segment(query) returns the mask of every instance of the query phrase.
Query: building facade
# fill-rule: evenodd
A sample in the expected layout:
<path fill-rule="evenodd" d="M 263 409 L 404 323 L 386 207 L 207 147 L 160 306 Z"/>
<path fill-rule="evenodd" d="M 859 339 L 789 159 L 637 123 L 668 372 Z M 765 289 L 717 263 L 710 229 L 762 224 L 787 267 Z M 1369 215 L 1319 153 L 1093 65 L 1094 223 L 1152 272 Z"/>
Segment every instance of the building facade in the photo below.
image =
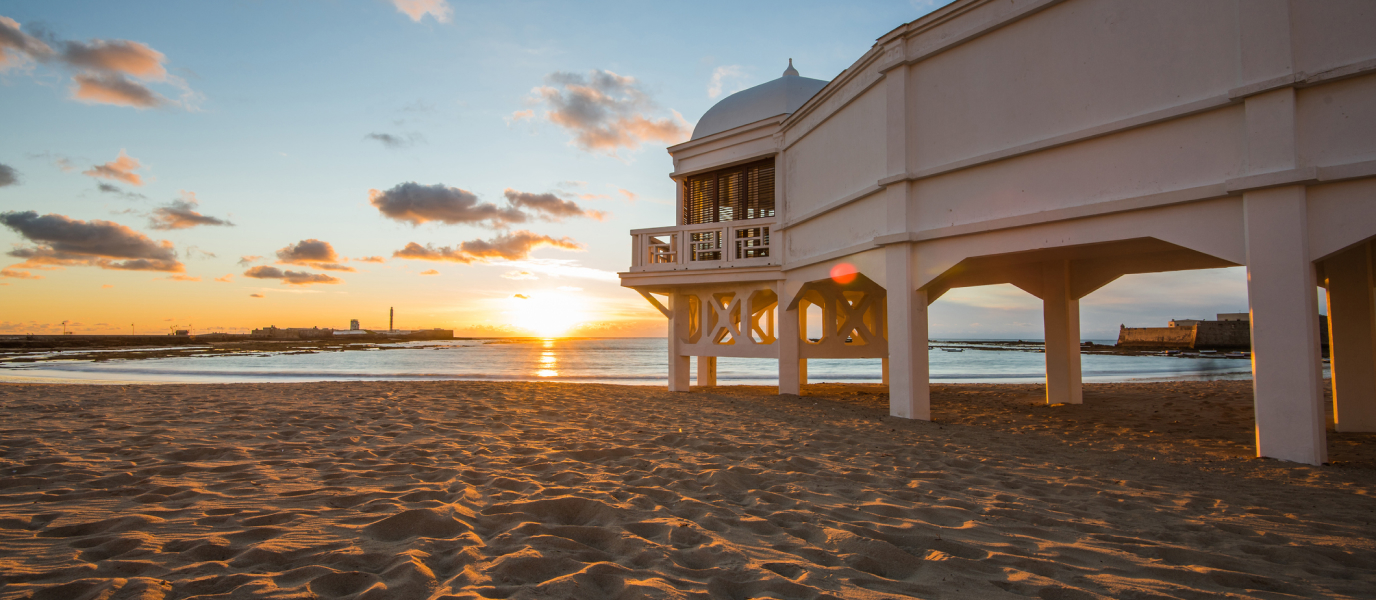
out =
<path fill-rule="evenodd" d="M 643 293 L 669 320 L 669 387 L 688 390 L 690 357 L 697 356 L 699 384 L 715 382 L 715 356 L 777 358 L 781 393 L 797 393 L 809 358 L 884 358 L 891 415 L 929 419 L 927 306 L 952 288 L 1010 283 L 1043 300 L 1048 402 L 1081 403 L 1078 300 L 1126 274 L 1240 266 L 1247 268 L 1258 455 L 1314 464 L 1327 460 L 1316 285 L 1328 288 L 1336 427 L 1343 431 L 1376 431 L 1376 368 L 1372 239 L 1376 234 L 1376 27 L 1376 4 L 1362 0 L 1160 0 L 959 0 L 887 34 L 832 82 L 809 81 L 791 68 L 782 78 L 728 97 L 702 117 L 690 141 L 671 147 L 678 200 L 675 225 L 632 231 L 633 260 L 621 283 Z M 810 306 L 820 306 L 822 338 L 806 340 Z"/>

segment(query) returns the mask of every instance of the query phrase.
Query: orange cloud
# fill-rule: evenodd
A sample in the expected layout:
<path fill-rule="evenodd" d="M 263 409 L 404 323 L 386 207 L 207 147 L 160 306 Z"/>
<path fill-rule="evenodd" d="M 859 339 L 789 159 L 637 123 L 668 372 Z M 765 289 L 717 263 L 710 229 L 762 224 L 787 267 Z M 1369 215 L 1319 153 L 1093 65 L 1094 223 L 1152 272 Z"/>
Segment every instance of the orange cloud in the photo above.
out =
<path fill-rule="evenodd" d="M 167 74 L 164 64 L 166 56 L 144 44 L 125 40 L 93 40 L 87 43 L 71 41 L 64 43 L 63 57 L 70 65 L 96 71 L 105 71 L 124 74 L 147 80 L 164 80 Z"/>
<path fill-rule="evenodd" d="M 173 275 L 162 279 L 175 281 L 192 282 L 200 282 L 202 278 L 197 277 L 182 275 Z"/>
<path fill-rule="evenodd" d="M 619 148 L 638 149 L 643 142 L 656 141 L 671 144 L 686 140 L 691 132 L 689 125 L 676 110 L 670 116 L 657 119 L 647 115 L 658 108 L 635 78 L 603 70 L 592 70 L 586 75 L 557 72 L 546 76 L 547 85 L 535 88 L 532 100 L 546 105 L 545 118 L 574 134 L 573 144 L 587 151 L 599 151 L 614 154 Z"/>
<path fill-rule="evenodd" d="M 629 202 L 634 203 L 638 199 L 638 195 L 628 190 L 624 189 L 618 189 L 618 192 L 625 196 Z"/>
<path fill-rule="evenodd" d="M 269 266 L 256 266 L 244 272 L 245 276 L 258 279 L 280 279 L 283 284 L 296 285 L 327 284 L 335 284 L 342 283 L 342 280 L 328 275 L 305 272 L 285 271 Z"/>
<path fill-rule="evenodd" d="M 263 294 L 259 293 L 254 293 L 249 295 L 250 297 L 255 298 L 262 298 L 266 297 Z"/>
<path fill-rule="evenodd" d="M 53 51 L 46 43 L 21 31 L 19 23 L 11 18 L 0 16 L 0 72 L 26 63 L 31 59 L 45 60 L 52 57 Z"/>
<path fill-rule="evenodd" d="M 539 277 L 528 271 L 509 271 L 509 272 L 502 274 L 501 277 L 514 280 L 535 280 Z"/>
<path fill-rule="evenodd" d="M 232 274 L 228 274 L 222 277 L 216 278 L 215 277 L 214 281 L 219 282 L 223 282 L 228 283 L 232 282 Z"/>
<path fill-rule="evenodd" d="M 564 200 L 550 193 L 537 194 L 522 192 L 507 187 L 503 192 L 508 202 L 514 207 L 527 209 L 535 213 L 543 219 L 549 221 L 560 221 L 569 217 L 586 217 L 601 221 L 608 216 L 605 212 L 593 210 L 585 210 L 573 201 Z"/>
<path fill-rule="evenodd" d="M 442 184 L 424 185 L 413 182 L 405 182 L 385 191 L 369 190 L 370 203 L 389 219 L 417 225 L 432 221 L 437 221 L 448 224 L 486 225 L 495 228 L 503 228 L 509 224 L 526 222 L 526 215 L 513 207 L 502 208 L 490 203 L 481 203 L 475 193 L 459 188 L 446 186 Z"/>
<path fill-rule="evenodd" d="M 14 270 L 9 268 L 0 269 L 0 278 L 31 279 L 42 279 L 42 276 L 34 275 L 26 271 Z"/>
<path fill-rule="evenodd" d="M 387 260 L 381 256 L 368 256 L 366 257 L 352 259 L 357 262 L 372 263 L 383 263 Z"/>
<path fill-rule="evenodd" d="M 435 269 L 431 269 L 421 272 L 420 271 L 420 275 L 438 275 L 441 273 Z"/>
<path fill-rule="evenodd" d="M 392 0 L 393 4 L 399 12 L 404 13 L 414 21 L 419 23 L 427 13 L 438 22 L 445 23 L 450 21 L 452 14 L 452 9 L 446 0 Z"/>
<path fill-rule="evenodd" d="M 193 210 L 199 205 L 194 193 L 181 190 L 182 200 L 175 200 L 167 206 L 155 209 L 150 217 L 150 228 L 157 230 L 169 230 L 190 228 L 203 225 L 218 226 L 234 226 L 231 222 L 218 218 L 205 215 Z"/>
<path fill-rule="evenodd" d="M 316 239 L 307 239 L 281 249 L 276 252 L 278 259 L 278 264 L 288 264 L 313 267 L 325 270 L 355 272 L 354 268 L 339 264 L 340 258 L 331 245 L 327 242 Z"/>
<path fill-rule="evenodd" d="M 98 220 L 83 221 L 56 214 L 40 216 L 34 211 L 0 213 L 0 223 L 17 232 L 37 246 L 12 250 L 7 254 L 26 260 L 18 266 L 22 268 L 34 268 L 76 266 L 96 266 L 103 269 L 159 271 L 177 273 L 184 272 L 184 265 L 176 260 L 176 252 L 170 241 L 156 242 L 144 235 L 118 223 Z"/>
<path fill-rule="evenodd" d="M 108 104 L 138 108 L 154 108 L 163 105 L 167 100 L 141 85 L 116 74 L 79 74 L 72 77 L 76 85 L 72 91 L 72 97 L 79 101 L 90 104 Z"/>
<path fill-rule="evenodd" d="M 126 183 L 136 186 L 143 186 L 142 176 L 133 172 L 142 168 L 140 161 L 127 155 L 125 150 L 121 149 L 117 158 L 102 165 L 96 165 L 82 174 L 95 178 L 103 178 Z"/>
<path fill-rule="evenodd" d="M 414 242 L 410 243 L 404 248 L 393 253 L 394 258 L 455 262 L 467 264 L 474 262 L 488 262 L 495 259 L 518 260 L 526 258 L 534 250 L 541 247 L 551 247 L 569 250 L 583 250 L 583 246 L 570 238 L 557 239 L 523 230 L 486 240 L 472 240 L 463 242 L 457 247 L 436 247 L 432 245 L 422 246 Z"/>

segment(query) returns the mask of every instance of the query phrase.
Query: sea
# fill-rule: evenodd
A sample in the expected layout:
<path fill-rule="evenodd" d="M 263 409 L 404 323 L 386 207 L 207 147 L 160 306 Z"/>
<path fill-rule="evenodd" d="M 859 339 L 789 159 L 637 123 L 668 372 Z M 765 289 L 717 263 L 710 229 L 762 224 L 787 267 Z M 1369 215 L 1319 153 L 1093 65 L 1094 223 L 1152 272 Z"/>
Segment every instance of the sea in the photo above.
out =
<path fill-rule="evenodd" d="M 0 365 L 0 382 L 121 384 L 134 383 L 201 383 L 414 380 L 552 381 L 650 385 L 667 384 L 667 344 L 664 338 L 559 338 L 553 339 L 432 341 L 377 345 L 368 349 L 269 352 L 251 351 L 229 354 L 124 360 L 112 357 L 129 350 L 109 350 L 109 360 L 89 360 L 91 350 L 38 352 L 26 355 L 9 354 Z M 936 383 L 1044 383 L 1044 355 L 1020 345 L 980 342 L 944 341 L 929 349 L 931 380 Z M 1251 379 L 1250 360 L 1237 358 L 1082 354 L 1082 373 L 1084 382 Z M 880 359 L 811 359 L 808 365 L 809 382 L 882 382 Z M 777 385 L 777 360 L 722 358 L 718 362 L 718 385 Z M 35 358 L 36 362 L 12 362 L 20 357 Z"/>

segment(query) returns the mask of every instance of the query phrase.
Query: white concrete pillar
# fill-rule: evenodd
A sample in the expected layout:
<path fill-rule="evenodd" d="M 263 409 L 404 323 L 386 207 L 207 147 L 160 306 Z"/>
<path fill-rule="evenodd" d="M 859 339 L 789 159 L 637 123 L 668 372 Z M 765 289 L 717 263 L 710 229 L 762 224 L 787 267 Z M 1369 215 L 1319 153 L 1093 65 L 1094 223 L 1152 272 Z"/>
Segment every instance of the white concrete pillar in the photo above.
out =
<path fill-rule="evenodd" d="M 1317 304 L 1317 276 L 1315 267 L 1308 257 L 1306 191 L 1304 186 L 1290 186 L 1244 192 L 1244 214 L 1254 387 L 1257 451 L 1259 456 L 1317 465 L 1327 461 L 1325 419 L 1322 403 L 1322 377 Z"/>
<path fill-rule="evenodd" d="M 1376 321 L 1373 317 L 1376 301 L 1373 296 L 1372 257 L 1369 243 L 1324 260 L 1324 268 L 1327 279 L 1329 330 L 1335 429 L 1344 432 L 1376 432 Z"/>
<path fill-rule="evenodd" d="M 1053 261 L 1043 265 L 1042 298 L 1043 302 L 1046 376 L 1046 396 L 1048 404 L 1079 404 L 1083 402 L 1082 389 L 1078 299 L 1072 297 L 1070 290 L 1070 267 L 1068 261 Z"/>
<path fill-rule="evenodd" d="M 891 368 L 888 380 L 891 416 L 930 421 L 930 399 L 928 345 L 927 291 L 915 289 L 915 267 L 912 247 L 908 244 L 894 244 L 886 247 L 887 311 L 888 345 Z"/>
<path fill-rule="evenodd" d="M 800 347 L 802 336 L 800 322 L 802 310 L 786 310 L 791 298 L 787 297 L 782 280 L 776 292 L 779 297 L 779 315 L 777 339 L 779 360 L 779 394 L 800 394 L 800 379 L 806 375 L 799 371 L 805 361 L 799 359 Z"/>
<path fill-rule="evenodd" d="M 676 392 L 690 392 L 690 367 L 691 357 L 682 355 L 682 338 L 688 334 L 689 325 L 688 321 L 689 317 L 687 301 L 683 295 L 676 293 L 672 293 L 668 295 L 670 316 L 668 328 L 668 390 Z"/>
<path fill-rule="evenodd" d="M 717 357 L 709 356 L 699 356 L 696 358 L 697 364 L 697 385 L 701 387 L 717 385 Z"/>

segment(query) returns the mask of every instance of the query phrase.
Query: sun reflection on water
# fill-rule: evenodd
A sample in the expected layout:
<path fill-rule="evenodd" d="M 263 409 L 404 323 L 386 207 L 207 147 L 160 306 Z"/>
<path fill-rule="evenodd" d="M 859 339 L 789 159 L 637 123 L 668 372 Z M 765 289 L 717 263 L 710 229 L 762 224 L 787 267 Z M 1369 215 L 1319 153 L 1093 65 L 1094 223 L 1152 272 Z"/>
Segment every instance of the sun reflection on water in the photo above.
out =
<path fill-rule="evenodd" d="M 536 376 L 541 377 L 556 377 L 560 374 L 557 369 L 557 359 L 553 350 L 554 341 L 550 339 L 543 340 L 543 350 L 539 362 L 539 368 L 536 372 Z"/>

